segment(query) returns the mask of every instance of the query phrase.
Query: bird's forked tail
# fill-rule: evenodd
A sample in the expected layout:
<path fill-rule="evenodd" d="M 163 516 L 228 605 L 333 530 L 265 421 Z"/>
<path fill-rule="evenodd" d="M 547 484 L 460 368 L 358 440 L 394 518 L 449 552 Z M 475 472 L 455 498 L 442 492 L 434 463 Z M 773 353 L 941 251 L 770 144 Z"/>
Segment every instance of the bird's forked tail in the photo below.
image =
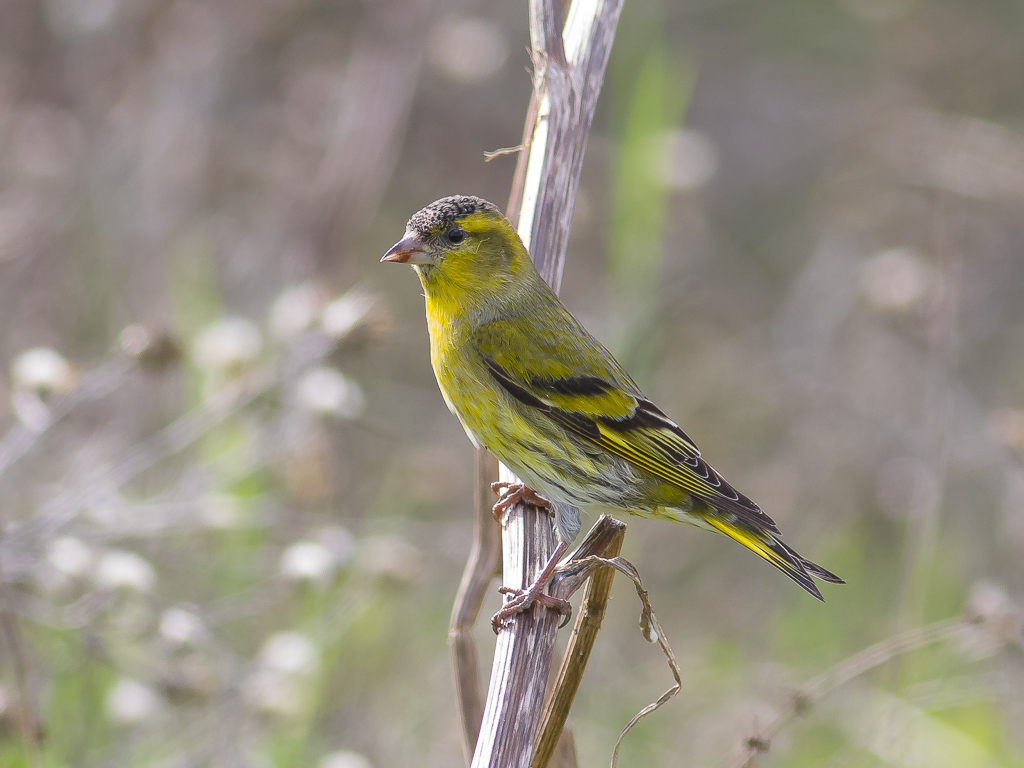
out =
<path fill-rule="evenodd" d="M 744 525 L 722 519 L 718 514 L 713 512 L 703 517 L 704 522 L 720 532 L 730 537 L 766 560 L 784 573 L 817 599 L 825 601 L 811 577 L 830 583 L 845 584 L 844 580 L 827 570 L 801 556 L 772 533 L 766 531 L 756 530 Z"/>

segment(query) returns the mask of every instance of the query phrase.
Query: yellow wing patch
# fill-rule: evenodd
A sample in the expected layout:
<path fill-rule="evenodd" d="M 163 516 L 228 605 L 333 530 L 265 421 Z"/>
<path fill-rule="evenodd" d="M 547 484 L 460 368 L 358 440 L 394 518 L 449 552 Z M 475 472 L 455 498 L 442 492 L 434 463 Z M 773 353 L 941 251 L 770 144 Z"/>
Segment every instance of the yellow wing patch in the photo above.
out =
<path fill-rule="evenodd" d="M 597 424 L 601 436 L 598 442 L 601 446 L 657 476 L 691 493 L 704 498 L 720 495 L 718 490 L 702 480 L 686 467 L 676 464 L 670 464 L 662 459 L 655 453 L 627 440 L 621 433 L 601 424 Z"/>

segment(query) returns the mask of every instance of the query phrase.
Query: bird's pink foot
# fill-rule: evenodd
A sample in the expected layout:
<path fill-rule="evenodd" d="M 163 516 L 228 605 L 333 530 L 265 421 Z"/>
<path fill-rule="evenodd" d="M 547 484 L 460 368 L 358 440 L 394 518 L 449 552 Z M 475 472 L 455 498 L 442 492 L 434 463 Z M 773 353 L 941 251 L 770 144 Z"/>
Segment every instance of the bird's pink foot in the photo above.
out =
<path fill-rule="evenodd" d="M 571 604 L 566 600 L 546 594 L 543 590 L 546 584 L 538 581 L 524 589 L 520 589 L 509 587 L 499 587 L 499 593 L 512 596 L 492 618 L 492 628 L 496 634 L 513 617 L 528 610 L 535 602 L 557 611 L 564 618 L 558 628 L 565 626 L 571 615 Z"/>
<path fill-rule="evenodd" d="M 496 635 L 507 621 L 530 608 L 535 602 L 558 611 L 564 618 L 559 627 L 565 626 L 571 614 L 571 606 L 568 601 L 545 593 L 544 589 L 552 579 L 561 557 L 570 546 L 564 542 L 560 542 L 550 556 L 544 567 L 533 583 L 525 589 L 503 586 L 499 588 L 499 593 L 512 596 L 492 618 L 492 627 Z"/>
<path fill-rule="evenodd" d="M 551 509 L 551 501 L 522 483 L 496 482 L 491 484 L 492 491 L 500 497 L 492 508 L 492 513 L 496 521 L 501 523 L 506 512 L 514 504 L 520 502 L 531 505 L 540 509 Z"/>

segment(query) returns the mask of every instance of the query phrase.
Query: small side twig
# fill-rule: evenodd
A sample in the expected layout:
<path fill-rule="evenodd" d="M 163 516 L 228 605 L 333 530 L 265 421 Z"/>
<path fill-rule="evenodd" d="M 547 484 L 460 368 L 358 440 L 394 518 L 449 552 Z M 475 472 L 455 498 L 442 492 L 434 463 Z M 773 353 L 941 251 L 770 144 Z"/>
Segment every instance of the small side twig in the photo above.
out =
<path fill-rule="evenodd" d="M 518 145 L 516 146 L 500 148 L 496 150 L 488 151 L 484 151 L 485 162 L 489 162 L 499 157 L 507 155 L 520 153 L 525 149 L 525 145 Z"/>

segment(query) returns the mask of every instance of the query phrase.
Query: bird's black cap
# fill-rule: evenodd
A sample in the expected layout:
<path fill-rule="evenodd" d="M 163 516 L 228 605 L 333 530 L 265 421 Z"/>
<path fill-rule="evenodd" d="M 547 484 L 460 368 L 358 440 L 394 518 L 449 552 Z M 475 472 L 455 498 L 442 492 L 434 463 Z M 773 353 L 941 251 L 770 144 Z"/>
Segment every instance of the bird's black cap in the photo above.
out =
<path fill-rule="evenodd" d="M 500 214 L 500 210 L 493 204 L 479 197 L 458 195 L 439 199 L 425 207 L 412 216 L 408 222 L 407 229 L 414 232 L 425 234 L 433 233 L 446 229 L 465 216 L 481 211 L 486 211 Z"/>

